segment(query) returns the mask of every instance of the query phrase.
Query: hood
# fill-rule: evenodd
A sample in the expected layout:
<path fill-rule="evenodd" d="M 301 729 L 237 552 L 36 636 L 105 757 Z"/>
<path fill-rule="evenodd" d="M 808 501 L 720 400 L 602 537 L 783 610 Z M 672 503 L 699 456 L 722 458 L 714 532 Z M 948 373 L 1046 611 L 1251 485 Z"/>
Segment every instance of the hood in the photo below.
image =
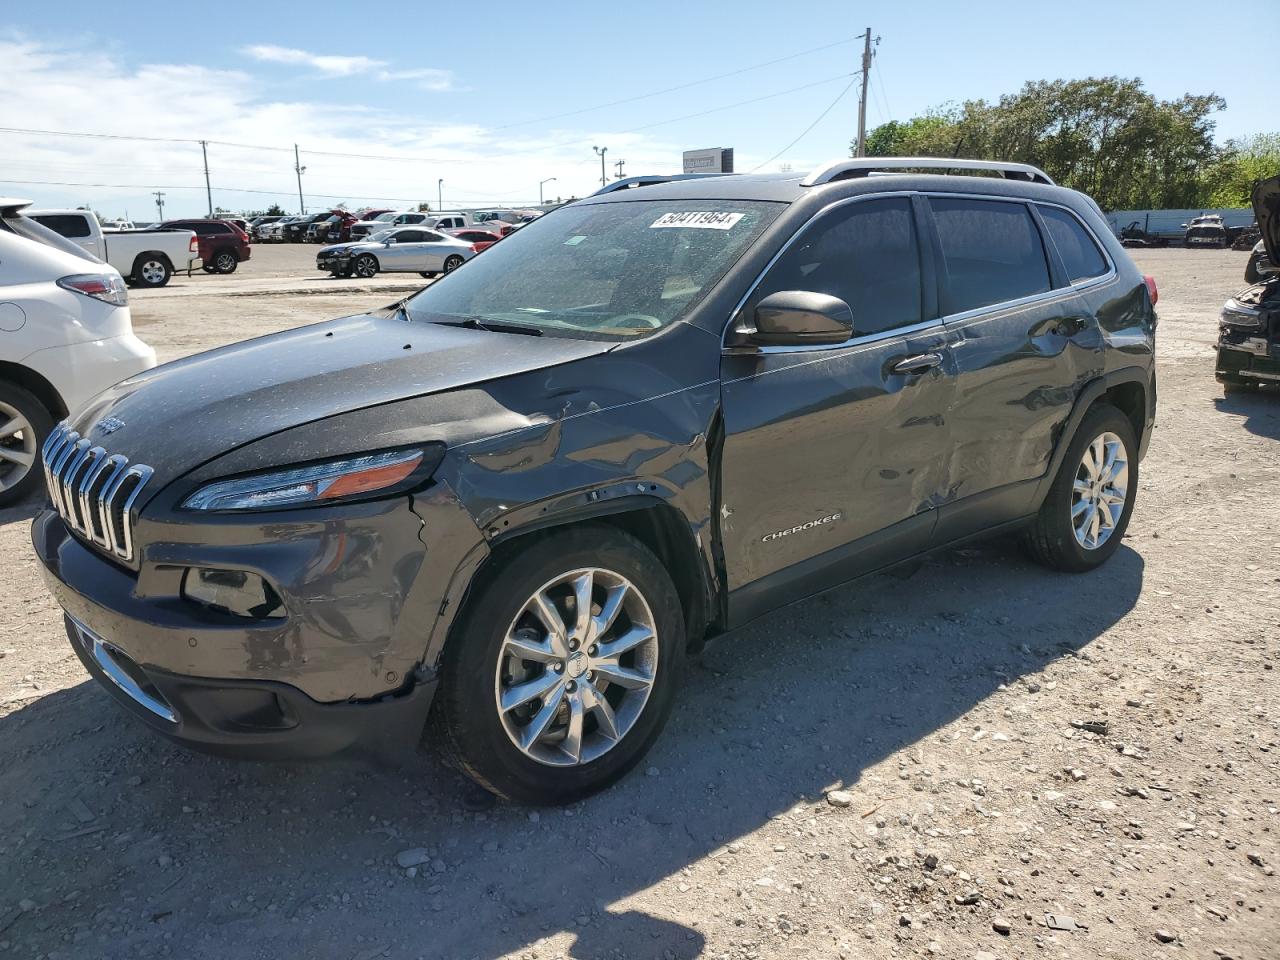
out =
<path fill-rule="evenodd" d="M 150 493 L 205 462 L 247 443 L 289 428 L 381 404 L 453 390 L 481 382 L 540 369 L 607 352 L 614 343 L 497 333 L 361 314 L 231 345 L 161 366 L 117 385 L 94 400 L 71 426 L 111 454 L 124 454 L 131 462 L 147 464 L 156 472 Z"/>
<path fill-rule="evenodd" d="M 1251 197 L 1255 216 L 1270 263 L 1280 265 L 1280 175 L 1255 184 Z"/>

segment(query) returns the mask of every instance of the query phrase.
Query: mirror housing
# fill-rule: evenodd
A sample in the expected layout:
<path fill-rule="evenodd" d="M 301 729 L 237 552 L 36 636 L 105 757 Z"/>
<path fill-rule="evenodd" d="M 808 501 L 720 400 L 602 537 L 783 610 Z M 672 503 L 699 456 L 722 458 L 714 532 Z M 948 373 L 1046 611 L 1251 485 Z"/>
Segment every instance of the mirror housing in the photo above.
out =
<path fill-rule="evenodd" d="M 397 242 L 395 237 L 390 237 L 383 241 L 384 246 L 389 246 Z"/>
<path fill-rule="evenodd" d="M 778 291 L 759 301 L 754 310 L 754 330 L 741 330 L 742 339 L 748 343 L 764 346 L 818 346 L 844 343 L 854 335 L 854 319 L 851 307 L 842 299 L 825 294 L 808 291 Z"/>

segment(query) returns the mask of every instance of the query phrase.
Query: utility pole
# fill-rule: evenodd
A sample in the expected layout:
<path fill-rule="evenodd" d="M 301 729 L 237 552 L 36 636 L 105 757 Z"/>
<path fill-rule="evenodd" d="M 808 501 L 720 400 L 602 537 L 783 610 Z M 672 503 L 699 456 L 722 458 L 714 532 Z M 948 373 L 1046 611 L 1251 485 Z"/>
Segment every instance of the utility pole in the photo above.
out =
<path fill-rule="evenodd" d="M 163 223 L 164 217 L 163 213 L 165 192 L 159 191 L 154 191 L 153 194 L 156 199 L 156 203 L 158 214 L 158 220 Z"/>
<path fill-rule="evenodd" d="M 305 171 L 306 167 L 300 164 L 300 158 L 298 146 L 295 142 L 295 172 L 297 177 L 297 181 L 299 201 L 299 215 L 305 214 L 305 206 L 302 189 L 301 176 Z"/>
<path fill-rule="evenodd" d="M 437 213 L 441 212 L 443 211 L 442 190 L 443 179 L 441 177 L 438 181 L 438 204 Z"/>
<path fill-rule="evenodd" d="M 623 169 L 626 162 L 625 159 L 620 159 L 615 161 L 616 173 L 616 179 L 622 179 L 624 175 Z"/>
<path fill-rule="evenodd" d="M 201 140 L 202 153 L 204 166 L 204 174 L 206 182 L 206 189 L 208 205 L 208 217 L 213 218 L 213 206 L 211 196 L 211 192 L 207 154 L 207 141 Z"/>
<path fill-rule="evenodd" d="M 864 41 L 861 70 L 861 84 L 858 119 L 858 129 L 855 156 L 860 157 L 865 156 L 866 125 L 866 115 L 869 75 L 873 59 L 871 29 L 869 26 L 863 35 Z M 878 45 L 880 38 L 876 37 L 874 42 Z"/>
<path fill-rule="evenodd" d="M 546 183 L 555 181 L 558 178 L 551 177 L 539 182 L 539 203 L 541 206 L 544 202 L 543 188 Z"/>
<path fill-rule="evenodd" d="M 593 151 L 600 157 L 601 163 L 601 181 L 602 187 L 607 185 L 607 176 L 605 162 L 605 157 L 608 147 L 603 147 L 593 146 Z"/>

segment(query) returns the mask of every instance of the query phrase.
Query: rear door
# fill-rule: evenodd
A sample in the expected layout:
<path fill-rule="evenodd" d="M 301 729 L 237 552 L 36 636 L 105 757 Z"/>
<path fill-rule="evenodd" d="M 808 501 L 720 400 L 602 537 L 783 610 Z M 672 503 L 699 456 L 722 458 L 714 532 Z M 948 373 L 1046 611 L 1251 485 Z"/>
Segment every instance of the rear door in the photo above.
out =
<path fill-rule="evenodd" d="M 951 384 L 947 371 L 946 332 L 938 316 L 929 252 L 919 244 L 922 215 L 909 196 L 897 194 L 838 203 L 814 219 L 791 240 L 743 305 L 748 318 L 761 298 L 780 290 L 807 290 L 839 297 L 851 305 L 855 336 L 845 344 L 823 347 L 730 348 L 721 363 L 724 429 L 719 520 L 730 592 L 730 620 L 736 624 L 780 603 L 805 596 L 926 548 L 936 519 L 935 506 L 945 483 Z"/>
<path fill-rule="evenodd" d="M 930 196 L 929 203 L 936 232 L 941 299 L 956 364 L 955 394 L 949 416 L 952 450 L 936 541 L 943 543 L 1034 512 L 1035 481 L 1046 472 L 1059 431 L 1070 411 L 1083 378 L 1099 370 L 1102 339 L 1087 299 L 1078 295 L 1053 239 L 1056 235 L 1070 249 L 1079 283 L 1094 283 L 1111 268 L 1076 217 L 1064 208 L 1006 199 L 965 196 Z"/>

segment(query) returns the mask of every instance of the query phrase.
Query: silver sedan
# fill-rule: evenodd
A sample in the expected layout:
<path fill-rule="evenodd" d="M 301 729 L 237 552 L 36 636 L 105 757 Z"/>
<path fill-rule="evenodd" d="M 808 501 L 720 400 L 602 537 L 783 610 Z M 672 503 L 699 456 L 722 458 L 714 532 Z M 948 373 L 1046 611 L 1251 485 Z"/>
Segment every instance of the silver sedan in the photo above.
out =
<path fill-rule="evenodd" d="M 471 243 L 431 230 L 413 226 L 383 230 L 360 242 L 331 245 L 323 248 L 317 253 L 317 268 L 336 276 L 355 276 L 368 279 L 380 272 L 416 272 L 425 277 L 449 272 L 477 254 Z"/>

